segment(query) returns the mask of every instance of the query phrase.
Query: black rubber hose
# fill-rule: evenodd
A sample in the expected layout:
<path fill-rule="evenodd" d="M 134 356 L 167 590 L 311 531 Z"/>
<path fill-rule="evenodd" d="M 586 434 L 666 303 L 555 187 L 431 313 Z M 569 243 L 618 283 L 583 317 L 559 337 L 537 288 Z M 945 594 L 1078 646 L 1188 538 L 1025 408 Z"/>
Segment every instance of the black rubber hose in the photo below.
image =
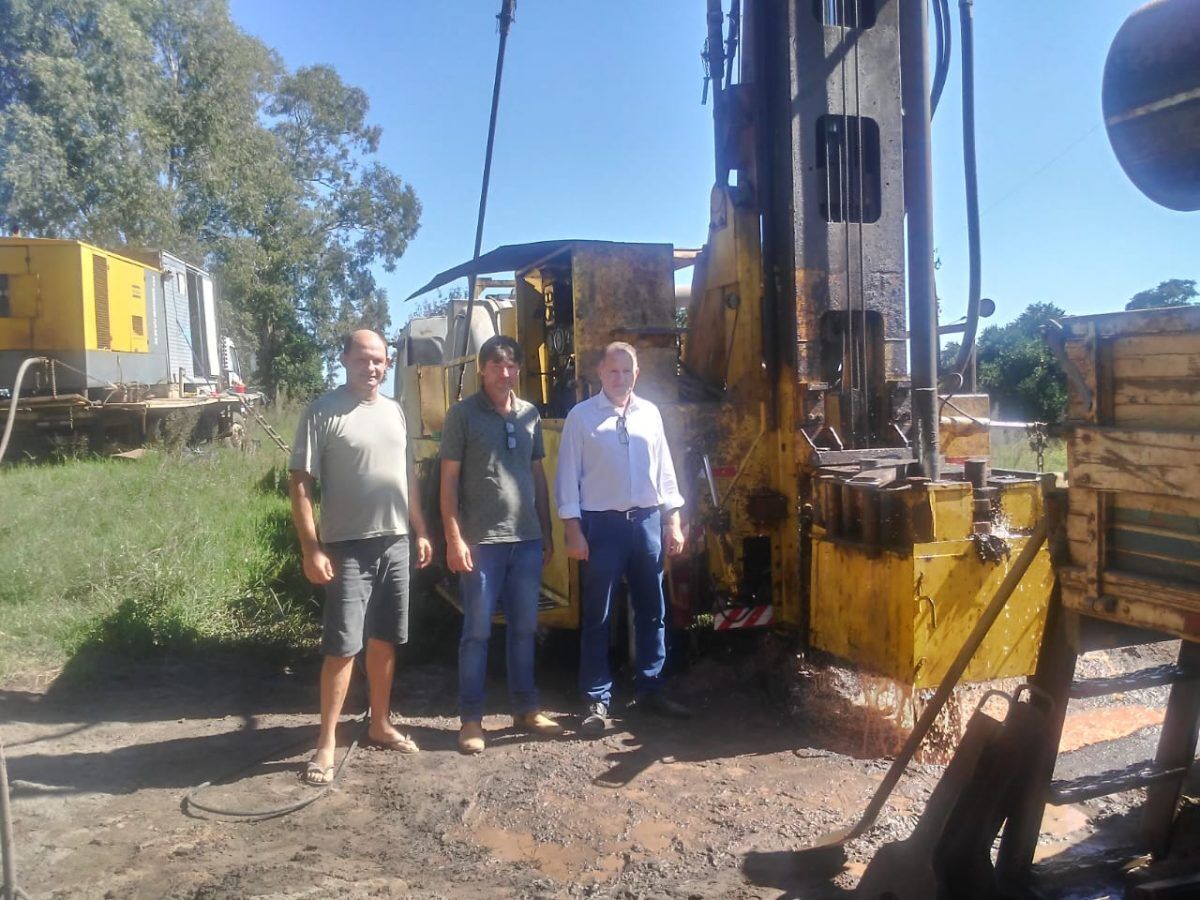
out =
<path fill-rule="evenodd" d="M 369 717 L 364 715 L 353 740 L 336 768 L 332 779 L 324 785 L 313 785 L 314 791 L 306 798 L 281 807 L 252 810 L 212 806 L 197 799 L 202 792 L 213 786 L 213 781 L 207 781 L 195 787 L 186 794 L 181 803 L 183 810 L 195 809 L 211 814 L 243 821 L 260 821 L 293 813 L 310 805 L 323 796 L 336 782 L 342 770 L 356 750 L 369 725 Z M 218 781 L 224 781 L 251 770 L 269 760 L 277 758 L 281 751 L 276 750 L 230 773 Z M 282 749 L 289 750 L 301 743 L 297 743 Z"/>
<path fill-rule="evenodd" d="M 967 390 L 975 390 L 974 379 L 967 376 L 974 354 L 980 316 L 981 296 L 981 249 L 976 154 L 973 25 L 973 0 L 959 0 L 961 29 L 962 109 L 963 151 L 967 212 L 969 266 L 969 282 L 966 324 L 957 359 L 948 374 L 960 376 Z"/>
<path fill-rule="evenodd" d="M 952 32 L 948 4 L 948 0 L 930 0 L 934 15 L 936 43 L 935 66 L 931 91 L 931 116 L 935 114 L 947 79 L 952 50 Z"/>

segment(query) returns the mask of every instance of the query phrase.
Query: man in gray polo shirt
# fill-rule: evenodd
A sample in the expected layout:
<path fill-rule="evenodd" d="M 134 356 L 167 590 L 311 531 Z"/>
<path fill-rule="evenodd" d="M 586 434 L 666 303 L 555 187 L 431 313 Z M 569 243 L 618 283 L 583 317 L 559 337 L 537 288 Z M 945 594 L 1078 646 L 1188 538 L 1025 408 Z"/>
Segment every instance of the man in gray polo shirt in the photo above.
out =
<path fill-rule="evenodd" d="M 459 589 L 464 615 L 459 657 L 460 752 L 479 753 L 486 747 L 481 721 L 484 709 L 487 654 L 492 618 L 498 604 L 506 617 L 507 676 L 515 727 L 543 735 L 561 735 L 562 727 L 541 712 L 534 676 L 534 649 L 542 566 L 553 557 L 547 484 L 542 463 L 544 452 L 540 417 L 536 407 L 514 395 L 521 360 L 520 347 L 514 339 L 501 335 L 486 340 L 477 357 L 483 389 L 449 409 L 442 432 L 440 505 L 446 537 L 448 568 L 459 575 Z"/>
<path fill-rule="evenodd" d="M 321 786 L 332 781 L 335 768 L 336 730 L 351 678 L 353 661 L 365 642 L 370 709 L 367 746 L 408 753 L 417 752 L 417 744 L 390 722 L 390 700 L 395 664 L 395 645 L 407 643 L 409 544 L 409 525 L 415 533 L 419 568 L 429 564 L 432 554 L 414 480 L 403 411 L 395 401 L 379 394 L 379 387 L 390 364 L 384 339 L 373 331 L 360 330 L 346 338 L 341 359 L 346 371 L 346 384 L 312 401 L 297 428 L 290 464 L 292 513 L 302 549 L 304 573 L 311 582 L 325 587 L 320 733 L 316 751 L 303 776 L 308 783 Z M 314 482 L 321 482 L 319 537 L 314 515 Z"/>

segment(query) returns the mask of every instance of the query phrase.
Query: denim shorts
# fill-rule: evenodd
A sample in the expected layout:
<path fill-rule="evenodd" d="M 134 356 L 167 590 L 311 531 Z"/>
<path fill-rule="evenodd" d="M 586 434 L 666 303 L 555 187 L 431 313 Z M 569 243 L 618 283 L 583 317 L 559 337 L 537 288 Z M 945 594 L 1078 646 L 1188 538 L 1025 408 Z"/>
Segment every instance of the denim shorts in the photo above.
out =
<path fill-rule="evenodd" d="M 376 537 L 332 543 L 324 547 L 333 564 L 334 578 L 325 587 L 325 601 L 322 652 L 326 656 L 347 657 L 357 655 L 368 637 L 403 645 L 408 639 L 409 571 L 409 539 L 407 535 L 387 535 Z"/>

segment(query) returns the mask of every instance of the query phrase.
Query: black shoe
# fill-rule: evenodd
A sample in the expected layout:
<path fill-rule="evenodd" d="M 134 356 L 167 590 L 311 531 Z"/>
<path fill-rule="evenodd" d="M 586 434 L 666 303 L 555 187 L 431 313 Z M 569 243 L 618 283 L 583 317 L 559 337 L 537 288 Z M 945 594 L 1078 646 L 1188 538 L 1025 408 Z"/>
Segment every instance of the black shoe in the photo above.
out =
<path fill-rule="evenodd" d="M 634 708 L 643 711 L 667 718 L 686 720 L 692 718 L 692 711 L 687 707 L 666 697 L 660 693 L 656 692 L 643 695 L 635 701 Z"/>
<path fill-rule="evenodd" d="M 596 701 L 589 704 L 580 726 L 580 732 L 589 735 L 598 735 L 606 731 L 609 725 L 608 714 L 608 707 L 602 702 Z"/>

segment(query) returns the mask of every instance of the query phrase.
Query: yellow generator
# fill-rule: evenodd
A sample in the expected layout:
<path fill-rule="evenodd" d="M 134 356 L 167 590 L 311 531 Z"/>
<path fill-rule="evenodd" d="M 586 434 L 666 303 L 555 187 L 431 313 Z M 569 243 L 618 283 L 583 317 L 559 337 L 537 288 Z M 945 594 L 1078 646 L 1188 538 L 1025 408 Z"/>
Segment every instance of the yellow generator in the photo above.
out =
<path fill-rule="evenodd" d="M 223 395 L 225 388 L 241 383 L 232 344 L 218 337 L 213 280 L 208 273 L 165 251 L 108 251 L 80 241 L 16 237 L 0 238 L 0 422 L 12 412 L 14 445 L 34 452 L 50 437 L 82 433 L 109 444 L 137 445 L 159 433 L 173 415 L 193 410 L 197 435 L 207 437 L 235 433 L 242 399 Z"/>

